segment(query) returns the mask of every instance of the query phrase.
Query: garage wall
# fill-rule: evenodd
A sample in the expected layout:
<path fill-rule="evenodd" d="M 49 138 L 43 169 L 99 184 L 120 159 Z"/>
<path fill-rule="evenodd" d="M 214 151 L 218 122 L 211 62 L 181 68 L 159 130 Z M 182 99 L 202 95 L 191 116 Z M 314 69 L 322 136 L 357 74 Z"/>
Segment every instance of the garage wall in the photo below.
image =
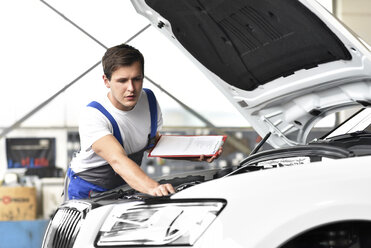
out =
<path fill-rule="evenodd" d="M 371 31 L 370 27 L 371 21 L 371 0 L 333 0 L 333 12 L 341 21 L 358 35 L 362 39 L 371 46 Z M 344 111 L 340 113 L 339 120 L 345 120 L 354 113 L 353 109 L 348 111 Z"/>
<path fill-rule="evenodd" d="M 371 46 L 371 30 L 370 26 L 371 22 L 371 0 L 335 0 L 333 5 L 334 9 L 334 12 L 339 18 L 343 22 L 357 34 L 365 41 Z"/>

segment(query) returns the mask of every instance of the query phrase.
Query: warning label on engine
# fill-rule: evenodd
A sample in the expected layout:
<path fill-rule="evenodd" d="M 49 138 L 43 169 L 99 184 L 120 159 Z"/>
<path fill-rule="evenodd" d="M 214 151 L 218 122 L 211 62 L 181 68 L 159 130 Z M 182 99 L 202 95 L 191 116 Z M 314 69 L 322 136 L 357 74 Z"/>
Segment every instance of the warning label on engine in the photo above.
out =
<path fill-rule="evenodd" d="M 293 157 L 291 158 L 284 158 L 271 160 L 265 161 L 258 163 L 258 166 L 261 166 L 267 169 L 270 168 L 274 168 L 287 166 L 300 165 L 310 163 L 310 158 L 308 157 Z"/>

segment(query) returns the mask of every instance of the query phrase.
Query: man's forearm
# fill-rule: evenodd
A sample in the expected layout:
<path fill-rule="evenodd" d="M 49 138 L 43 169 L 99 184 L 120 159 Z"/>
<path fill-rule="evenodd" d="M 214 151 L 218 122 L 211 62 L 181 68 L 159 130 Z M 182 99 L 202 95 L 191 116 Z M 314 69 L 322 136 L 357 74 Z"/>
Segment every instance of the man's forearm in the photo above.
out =
<path fill-rule="evenodd" d="M 100 156 L 108 162 L 116 173 L 120 175 L 131 187 L 140 192 L 156 196 L 162 196 L 167 195 L 170 193 L 174 193 L 174 188 L 169 184 L 163 184 L 161 185 L 152 179 L 132 160 L 128 156 L 123 148 L 115 138 L 111 135 L 107 135 L 96 141 L 92 146 L 93 150 Z"/>
<path fill-rule="evenodd" d="M 126 156 L 116 161 L 110 163 L 114 171 L 118 174 L 133 188 L 138 191 L 142 193 L 150 194 L 152 190 L 158 186 L 159 184 L 148 176 L 135 162 Z"/>

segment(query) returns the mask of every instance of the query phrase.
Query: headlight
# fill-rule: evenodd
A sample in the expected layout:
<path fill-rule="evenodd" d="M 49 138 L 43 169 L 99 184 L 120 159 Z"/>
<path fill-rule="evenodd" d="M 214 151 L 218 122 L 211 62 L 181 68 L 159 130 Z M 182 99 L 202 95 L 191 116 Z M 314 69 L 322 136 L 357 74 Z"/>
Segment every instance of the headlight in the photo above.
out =
<path fill-rule="evenodd" d="M 216 199 L 182 199 L 180 200 L 173 200 L 159 201 L 155 203 L 148 203 L 122 204 L 115 206 L 102 226 L 97 241 L 97 246 L 152 245 L 193 245 L 196 241 L 223 209 L 226 204 L 226 200 Z"/>

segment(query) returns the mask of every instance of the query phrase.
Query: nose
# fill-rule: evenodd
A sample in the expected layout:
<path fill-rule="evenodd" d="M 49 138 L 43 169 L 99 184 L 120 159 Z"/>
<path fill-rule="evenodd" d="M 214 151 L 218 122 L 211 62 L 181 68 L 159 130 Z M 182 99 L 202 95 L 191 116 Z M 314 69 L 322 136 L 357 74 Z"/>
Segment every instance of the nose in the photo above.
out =
<path fill-rule="evenodd" d="M 132 78 L 130 81 L 129 79 L 127 90 L 131 92 L 135 91 L 134 90 L 134 83 Z"/>

